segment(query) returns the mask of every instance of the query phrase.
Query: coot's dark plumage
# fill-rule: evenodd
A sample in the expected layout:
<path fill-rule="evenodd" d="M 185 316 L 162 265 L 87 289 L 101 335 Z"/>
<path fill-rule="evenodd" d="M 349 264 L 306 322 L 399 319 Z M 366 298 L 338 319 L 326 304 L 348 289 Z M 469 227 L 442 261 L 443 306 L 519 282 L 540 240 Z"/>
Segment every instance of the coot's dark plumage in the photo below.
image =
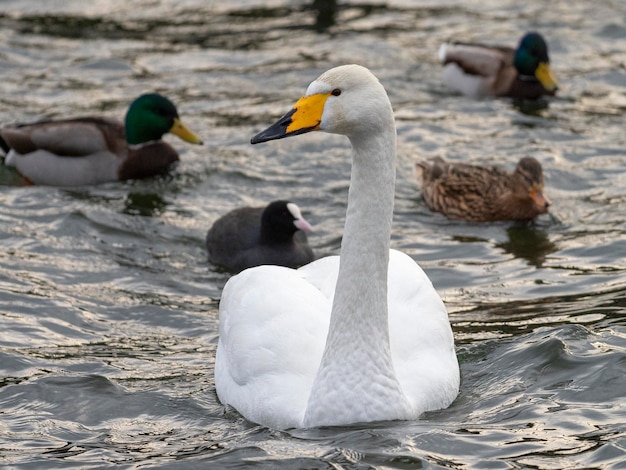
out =
<path fill-rule="evenodd" d="M 285 266 L 295 268 L 311 262 L 314 258 L 313 252 L 308 244 L 305 232 L 312 231 L 311 226 L 302 216 L 298 206 L 290 201 L 279 200 L 271 202 L 267 207 L 245 207 L 236 209 L 219 218 L 209 230 L 206 239 L 209 261 L 232 272 L 238 272 L 247 268 L 267 264 Z"/>

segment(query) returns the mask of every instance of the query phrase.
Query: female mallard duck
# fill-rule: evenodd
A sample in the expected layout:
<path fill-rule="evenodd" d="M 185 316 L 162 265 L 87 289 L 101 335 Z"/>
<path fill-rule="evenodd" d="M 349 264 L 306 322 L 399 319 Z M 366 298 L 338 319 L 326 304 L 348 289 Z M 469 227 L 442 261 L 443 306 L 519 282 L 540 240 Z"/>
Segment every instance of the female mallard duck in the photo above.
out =
<path fill-rule="evenodd" d="M 157 94 L 144 94 L 133 101 L 127 112 L 124 125 L 116 120 L 99 117 L 89 117 L 61 120 L 52 120 L 22 125 L 12 128 L 0 129 L 0 145 L 6 153 L 5 164 L 14 167 L 29 183 L 56 186 L 73 186 L 95 184 L 112 181 L 149 177 L 166 172 L 179 157 L 173 147 L 161 140 L 163 134 L 169 132 L 190 143 L 202 144 L 201 139 L 182 124 L 175 106 L 169 99 Z"/>
<path fill-rule="evenodd" d="M 501 220 L 514 220 L 527 221 L 547 212 L 550 201 L 543 194 L 544 183 L 541 164 L 533 157 L 523 157 L 512 174 L 495 167 L 484 167 L 460 163 L 447 163 L 439 157 L 430 162 L 421 162 L 416 164 L 422 188 L 422 195 L 427 205 L 431 210 L 441 212 L 450 218 L 475 222 L 485 222 Z"/>
<path fill-rule="evenodd" d="M 248 269 L 231 278 L 224 288 L 220 303 L 220 328 L 215 365 L 215 385 L 220 401 L 233 407 L 249 420 L 275 428 L 312 427 L 398 419 L 416 419 L 422 412 L 448 407 L 458 394 L 460 377 L 452 332 L 445 307 L 425 273 L 408 255 L 389 249 L 395 186 L 396 134 L 392 108 L 384 88 L 368 69 L 355 65 L 346 65 L 329 70 L 311 83 L 305 94 L 283 118 L 251 140 L 256 143 L 317 131 L 347 135 L 353 146 L 352 167 L 345 224 L 340 255 L 320 259 L 296 270 L 278 266 L 261 266 Z"/>
<path fill-rule="evenodd" d="M 545 94 L 554 95 L 558 87 L 549 65 L 548 48 L 544 38 L 536 32 L 530 32 L 523 36 L 517 49 L 501 46 L 492 46 L 469 43 L 453 43 L 443 44 L 439 51 L 439 58 L 443 65 L 443 83 L 461 93 L 474 98 L 491 97 L 509 97 L 523 99 L 536 99 Z"/>
<path fill-rule="evenodd" d="M 232 272 L 238 272 L 250 267 L 268 264 L 297 268 L 314 260 L 314 254 L 308 244 L 305 232 L 313 231 L 311 225 L 306 221 L 297 205 L 289 201 L 277 200 L 264 207 L 242 207 L 225 214 L 214 223 L 207 233 L 206 242 L 210 262 L 223 267 Z"/>

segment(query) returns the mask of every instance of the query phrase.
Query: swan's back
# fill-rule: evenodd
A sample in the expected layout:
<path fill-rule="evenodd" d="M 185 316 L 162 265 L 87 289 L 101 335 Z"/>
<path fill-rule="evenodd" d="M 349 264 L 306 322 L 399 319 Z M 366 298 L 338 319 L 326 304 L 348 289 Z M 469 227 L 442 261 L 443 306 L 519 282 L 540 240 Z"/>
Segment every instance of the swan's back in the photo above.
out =
<path fill-rule="evenodd" d="M 452 332 L 446 308 L 427 275 L 414 260 L 402 252 L 391 250 L 388 277 L 389 330 L 392 355 L 397 376 L 404 392 L 412 406 L 416 417 L 424 412 L 447 407 L 454 399 L 458 393 L 459 381 L 459 373 Z"/>
<path fill-rule="evenodd" d="M 325 344 L 339 266 L 339 256 L 321 258 L 297 270 L 275 266 L 264 266 L 246 270 L 230 279 L 224 289 L 220 306 L 220 336 L 215 371 L 218 395 L 221 401 L 234 407 L 250 420 L 278 429 L 301 427 L 312 383 L 320 363 Z M 391 249 L 388 282 L 389 330 L 392 356 L 398 379 L 413 409 L 413 419 L 426 411 L 447 407 L 458 394 L 459 376 L 452 334 L 445 307 L 426 274 L 408 255 Z"/>
<path fill-rule="evenodd" d="M 215 380 L 220 401 L 233 406 L 251 421 L 261 423 L 279 429 L 301 426 L 302 421 L 312 383 L 318 368 L 324 348 L 332 301 L 312 284 L 298 274 L 298 270 L 276 266 L 262 266 L 246 270 L 228 280 L 223 292 L 220 307 L 220 334 L 215 369 Z M 325 259 L 308 264 L 308 270 L 315 269 L 316 263 L 326 264 Z"/>

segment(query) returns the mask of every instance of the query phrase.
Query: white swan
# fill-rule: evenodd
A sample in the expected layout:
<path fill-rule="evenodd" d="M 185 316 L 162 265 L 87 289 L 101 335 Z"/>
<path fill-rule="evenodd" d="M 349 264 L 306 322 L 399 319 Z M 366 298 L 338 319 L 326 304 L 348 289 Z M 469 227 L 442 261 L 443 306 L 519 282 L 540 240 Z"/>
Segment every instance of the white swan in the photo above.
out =
<path fill-rule="evenodd" d="M 274 266 L 264 266 L 248 269 L 230 279 L 224 288 L 220 305 L 220 332 L 215 365 L 215 383 L 220 402 L 233 406 L 248 420 L 278 429 L 347 424 L 382 420 L 415 419 L 424 411 L 447 407 L 457 397 L 460 379 L 452 332 L 444 305 L 424 272 L 409 256 L 389 248 L 394 196 L 396 134 L 392 108 L 384 88 L 370 71 L 356 64 L 330 69 L 313 82 L 291 111 L 275 124 L 251 140 L 256 143 L 317 130 L 347 135 L 354 149 L 346 219 L 340 255 L 321 259 L 296 270 Z"/>

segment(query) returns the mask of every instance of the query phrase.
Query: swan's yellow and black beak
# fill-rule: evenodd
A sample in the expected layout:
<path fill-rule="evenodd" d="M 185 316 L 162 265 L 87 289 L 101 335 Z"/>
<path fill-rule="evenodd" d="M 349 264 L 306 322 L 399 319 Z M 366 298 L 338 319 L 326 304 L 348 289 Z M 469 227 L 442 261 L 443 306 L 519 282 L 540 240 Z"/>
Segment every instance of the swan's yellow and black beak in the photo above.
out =
<path fill-rule="evenodd" d="M 548 62 L 540 62 L 535 72 L 535 76 L 546 90 L 553 93 L 558 89 L 558 85 L 556 80 L 551 71 L 550 66 Z"/>
<path fill-rule="evenodd" d="M 179 118 L 174 118 L 173 124 L 169 132 L 187 142 L 194 144 L 202 145 L 204 143 L 199 136 L 187 128 L 182 122 Z"/>
<path fill-rule="evenodd" d="M 314 131 L 319 129 L 326 101 L 331 94 L 329 93 L 318 93 L 300 98 L 291 110 L 274 124 L 251 139 L 252 144 L 260 143 Z"/>

